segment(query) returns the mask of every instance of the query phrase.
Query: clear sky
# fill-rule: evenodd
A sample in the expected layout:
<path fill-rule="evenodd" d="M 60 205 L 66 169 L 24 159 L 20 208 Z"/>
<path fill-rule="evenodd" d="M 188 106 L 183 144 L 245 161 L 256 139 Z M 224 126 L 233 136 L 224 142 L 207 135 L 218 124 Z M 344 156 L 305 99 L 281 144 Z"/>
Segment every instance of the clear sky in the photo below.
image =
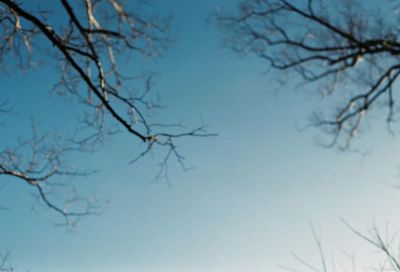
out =
<path fill-rule="evenodd" d="M 374 220 L 380 226 L 389 221 L 393 229 L 400 225 L 397 217 L 399 192 L 388 184 L 399 184 L 398 174 L 400 142 L 386 132 L 381 117 L 371 121 L 357 144 L 369 152 L 366 156 L 322 148 L 315 144 L 314 136 L 324 136 L 316 131 L 298 132 L 296 125 L 305 124 L 308 116 L 320 99 L 310 91 L 283 89 L 266 73 L 266 64 L 254 58 L 239 58 L 221 47 L 221 36 L 212 24 L 205 23 L 208 15 L 218 6 L 234 7 L 235 0 L 176 0 L 172 1 L 154 1 L 155 12 L 173 13 L 176 38 L 174 46 L 159 60 L 151 64 L 151 68 L 159 73 L 156 86 L 168 108 L 162 113 L 172 121 L 181 120 L 187 124 L 197 124 L 201 120 L 210 125 L 208 130 L 219 133 L 218 137 L 203 139 L 187 139 L 180 144 L 189 165 L 197 166 L 193 171 L 183 172 L 173 165 L 170 172 L 171 189 L 164 183 L 149 183 L 157 170 L 155 159 L 147 158 L 131 166 L 128 162 L 139 150 L 137 142 L 121 135 L 109 139 L 102 150 L 92 156 L 82 156 L 76 164 L 102 169 L 99 173 L 84 180 L 81 187 L 96 189 L 100 195 L 110 199 L 110 206 L 102 216 L 83 219 L 74 232 L 53 226 L 46 218 L 52 215 L 42 209 L 32 213 L 31 208 L 34 200 L 27 186 L 16 180 L 0 180 L 6 184 L 0 191 L 0 206 L 11 208 L 0 213 L 0 250 L 11 250 L 11 261 L 17 269 L 45 272 L 60 271 L 102 272 L 107 271 L 281 271 L 280 265 L 302 268 L 290 255 L 293 251 L 318 266 L 319 260 L 309 227 L 310 220 L 318 230 L 322 228 L 322 241 L 330 260 L 332 254 L 341 258 L 340 248 L 356 253 L 359 264 L 369 264 L 376 257 L 367 246 L 348 231 L 340 221 L 341 216 L 361 230 L 369 228 Z M 2 93 L 7 97 L 16 110 L 14 120 L 0 136 L 0 142 L 8 142 L 13 135 L 29 133 L 27 126 L 30 115 L 34 115 L 44 130 L 58 123 L 59 128 L 73 121 L 74 100 L 65 101 L 48 93 L 54 81 L 52 67 L 24 73 L 13 71 L 0 75 Z"/>

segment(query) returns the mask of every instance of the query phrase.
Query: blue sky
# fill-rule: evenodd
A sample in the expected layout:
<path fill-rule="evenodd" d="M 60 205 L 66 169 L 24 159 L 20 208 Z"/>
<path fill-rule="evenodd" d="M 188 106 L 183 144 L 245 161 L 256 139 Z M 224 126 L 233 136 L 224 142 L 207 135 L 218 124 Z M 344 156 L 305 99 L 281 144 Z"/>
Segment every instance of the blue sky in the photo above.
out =
<path fill-rule="evenodd" d="M 316 228 L 323 230 L 323 242 L 329 256 L 333 254 L 341 257 L 339 249 L 357 252 L 359 264 L 368 264 L 377 258 L 366 245 L 349 232 L 340 221 L 341 216 L 363 231 L 374 221 L 383 226 L 388 220 L 395 230 L 400 222 L 396 217 L 399 192 L 387 184 L 399 184 L 398 157 L 400 146 L 398 140 L 387 133 L 381 119 L 376 118 L 370 122 L 358 145 L 369 153 L 365 156 L 322 148 L 315 144 L 315 136 L 324 136 L 313 130 L 300 132 L 295 128 L 299 124 L 305 124 L 308 116 L 320 99 L 311 92 L 287 87 L 282 89 L 266 71 L 266 64 L 252 57 L 240 58 L 222 48 L 220 34 L 213 25 L 205 23 L 208 15 L 218 6 L 234 7 L 235 1 L 154 1 L 155 12 L 173 13 L 177 36 L 174 46 L 155 62 L 146 63 L 160 74 L 155 84 L 168 108 L 163 112 L 164 118 L 196 125 L 201 120 L 208 124 L 211 131 L 220 133 L 218 137 L 203 139 L 187 139 L 180 144 L 189 164 L 197 168 L 185 173 L 175 166 L 171 166 L 170 177 L 173 188 L 168 188 L 164 182 L 149 183 L 157 170 L 157 160 L 150 157 L 131 165 L 127 163 L 140 150 L 137 142 L 121 134 L 109 139 L 102 150 L 90 156 L 82 156 L 76 164 L 101 169 L 101 172 L 82 181 L 80 187 L 86 190 L 96 189 L 99 194 L 110 199 L 110 206 L 102 216 L 83 219 L 74 232 L 55 227 L 46 219 L 52 214 L 40 208 L 36 213 L 31 211 L 33 200 L 29 188 L 17 181 L 0 179 L 7 184 L 0 192 L 0 206 L 10 207 L 10 211 L 1 212 L 0 250 L 11 250 L 13 264 L 18 268 L 36 271 L 283 271 L 277 266 L 284 265 L 302 268 L 289 256 L 292 251 L 318 265 L 318 257 L 307 222 L 312 221 Z M 74 121 L 69 112 L 75 107 L 73 100 L 66 101 L 48 93 L 54 81 L 50 67 L 22 73 L 0 74 L 2 89 L 16 110 L 14 120 L 0 136 L 2 142 L 10 141 L 12 135 L 28 133 L 29 116 L 34 114 L 43 130 L 62 121 L 71 126 Z"/>

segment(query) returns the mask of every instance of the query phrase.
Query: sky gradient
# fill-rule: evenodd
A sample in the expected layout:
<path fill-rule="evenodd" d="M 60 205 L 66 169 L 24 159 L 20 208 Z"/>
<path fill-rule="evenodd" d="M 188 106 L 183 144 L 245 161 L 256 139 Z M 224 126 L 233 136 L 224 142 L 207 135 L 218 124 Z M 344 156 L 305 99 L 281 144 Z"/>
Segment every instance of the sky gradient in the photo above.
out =
<path fill-rule="evenodd" d="M 267 72 L 266 64 L 252 57 L 241 58 L 223 48 L 220 33 L 206 19 L 217 6 L 234 7 L 235 0 L 193 1 L 175 0 L 171 1 L 154 1 L 154 12 L 173 13 L 176 38 L 174 45 L 157 61 L 146 64 L 159 74 L 155 87 L 168 107 L 163 113 L 165 119 L 197 125 L 202 119 L 218 137 L 183 140 L 180 145 L 189 165 L 196 166 L 192 171 L 182 172 L 177 165 L 171 165 L 170 173 L 171 189 L 164 182 L 150 183 L 157 170 L 157 159 L 149 157 L 131 165 L 127 164 L 142 147 L 124 135 L 118 135 L 107 140 L 103 149 L 93 155 L 84 155 L 75 163 L 102 170 L 82 181 L 81 187 L 90 190 L 95 189 L 100 195 L 110 199 L 110 205 L 102 216 L 83 219 L 74 232 L 55 227 L 46 219 L 51 213 L 45 210 L 30 211 L 34 200 L 27 185 L 14 180 L 4 181 L 6 185 L 0 190 L 0 206 L 11 208 L 1 212 L 0 237 L 0 250 L 11 250 L 11 261 L 16 269 L 45 272 L 56 271 L 100 272 L 105 271 L 282 271 L 279 265 L 304 268 L 291 257 L 292 252 L 319 266 L 319 259 L 309 226 L 310 220 L 317 230 L 322 229 L 322 240 L 328 256 L 341 256 L 340 249 L 357 252 L 357 261 L 361 264 L 370 264 L 378 257 L 340 222 L 340 218 L 346 218 L 356 229 L 365 230 L 374 222 L 383 227 L 388 220 L 394 230 L 400 223 L 396 217 L 399 192 L 389 184 L 399 184 L 399 159 L 400 144 L 397 138 L 388 134 L 380 116 L 370 121 L 357 144 L 368 154 L 342 153 L 335 149 L 325 149 L 316 144 L 315 137 L 325 137 L 313 128 L 301 133 L 296 127 L 306 124 L 308 116 L 320 101 L 320 97 L 307 90 L 279 86 Z M 51 95 L 49 91 L 54 81 L 51 67 L 23 73 L 12 71 L 0 75 L 2 93 L 7 97 L 16 110 L 14 120 L 0 136 L 0 141 L 9 141 L 12 135 L 29 133 L 29 116 L 34 115 L 43 131 L 58 124 L 60 131 L 63 126 L 73 125 L 76 119 L 70 118 L 75 106 L 74 101 Z"/>

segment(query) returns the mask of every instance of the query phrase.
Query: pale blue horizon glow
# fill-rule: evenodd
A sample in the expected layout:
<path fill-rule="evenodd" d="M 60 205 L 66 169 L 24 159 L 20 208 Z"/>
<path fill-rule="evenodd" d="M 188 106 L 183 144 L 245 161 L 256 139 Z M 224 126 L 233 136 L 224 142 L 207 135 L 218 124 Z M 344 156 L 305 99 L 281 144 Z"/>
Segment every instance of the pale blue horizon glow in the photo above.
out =
<path fill-rule="evenodd" d="M 173 188 L 168 188 L 165 183 L 149 183 L 156 172 L 157 160 L 150 157 L 131 165 L 127 163 L 140 150 L 140 146 L 121 135 L 109 139 L 102 150 L 93 155 L 84 156 L 76 163 L 102 170 L 101 172 L 82 181 L 82 188 L 95 189 L 100 195 L 110 199 L 110 205 L 103 215 L 83 219 L 74 232 L 55 227 L 45 219 L 51 214 L 40 208 L 36 214 L 30 210 L 34 199 L 30 195 L 30 188 L 18 181 L 9 180 L 0 191 L 0 206 L 11 208 L 1 212 L 0 237 L 0 251 L 11 250 L 11 261 L 17 271 L 28 269 L 33 272 L 70 271 L 86 272 L 119 271 L 266 271 L 271 272 L 282 271 L 279 265 L 302 268 L 289 254 L 293 252 L 314 264 L 319 266 L 319 258 L 309 227 L 310 220 L 317 229 L 322 229 L 322 241 L 328 257 L 341 256 L 340 249 L 358 253 L 356 259 L 361 264 L 372 264 L 377 257 L 366 244 L 350 233 L 340 221 L 343 217 L 358 229 L 365 230 L 375 221 L 379 225 L 390 222 L 393 229 L 400 225 L 397 208 L 399 192 L 389 185 L 399 183 L 398 173 L 400 144 L 397 138 L 386 133 L 382 117 L 372 120 L 358 144 L 370 152 L 365 156 L 323 148 L 315 144 L 314 136 L 325 137 L 314 129 L 302 133 L 296 128 L 298 124 L 305 124 L 309 115 L 320 99 L 309 91 L 282 89 L 266 73 L 266 64 L 254 58 L 239 58 L 221 47 L 221 36 L 214 26 L 206 23 L 207 16 L 218 6 L 234 7 L 236 0 L 194 1 L 175 0 L 172 5 L 170 1 L 155 1 L 155 12 L 173 13 L 176 30 L 176 43 L 150 67 L 161 75 L 156 79 L 156 88 L 168 108 L 162 112 L 166 119 L 196 125 L 203 119 L 212 132 L 218 132 L 220 136 L 204 139 L 188 139 L 182 142 L 181 147 L 188 164 L 196 167 L 193 171 L 183 172 L 176 166 L 171 166 L 170 177 Z M 16 110 L 15 123 L 7 124 L 8 130 L 0 138 L 5 141 L 18 132 L 26 133 L 30 115 L 34 115 L 43 131 L 62 118 L 72 125 L 75 120 L 68 113 L 74 104 L 47 93 L 55 79 L 49 78 L 50 68 L 22 74 L 0 75 L 2 90 Z M 47 112 L 40 111 L 46 106 Z"/>

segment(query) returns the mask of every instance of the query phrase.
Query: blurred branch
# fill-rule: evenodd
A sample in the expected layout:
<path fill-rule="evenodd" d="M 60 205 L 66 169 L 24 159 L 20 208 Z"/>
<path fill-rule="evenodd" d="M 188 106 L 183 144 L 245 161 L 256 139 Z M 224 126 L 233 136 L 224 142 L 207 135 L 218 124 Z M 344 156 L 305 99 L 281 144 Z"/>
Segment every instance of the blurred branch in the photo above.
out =
<path fill-rule="evenodd" d="M 0 254 L 0 272 L 10 272 L 15 271 L 9 263 L 10 253 L 8 250 L 6 253 L 2 254 Z"/>
<path fill-rule="evenodd" d="M 384 19 L 378 9 L 368 10 L 358 1 L 352 0 L 330 3 L 322 1 L 250 0 L 241 2 L 237 13 L 232 14 L 221 12 L 216 14 L 217 23 L 228 33 L 227 45 L 234 51 L 240 53 L 251 53 L 268 62 L 270 66 L 276 70 L 294 72 L 304 83 L 318 83 L 324 95 L 332 95 L 336 93 L 344 101 L 332 115 L 326 119 L 321 114 L 315 114 L 311 122 L 333 137 L 328 146 L 338 145 L 345 150 L 358 131 L 367 113 L 381 101 L 388 108 L 387 123 L 393 122 L 398 109 L 395 105 L 398 96 L 392 92 L 400 72 L 398 58 L 400 54 L 399 30 L 394 14 L 392 20 L 388 19 L 393 14 L 386 14 Z"/>

